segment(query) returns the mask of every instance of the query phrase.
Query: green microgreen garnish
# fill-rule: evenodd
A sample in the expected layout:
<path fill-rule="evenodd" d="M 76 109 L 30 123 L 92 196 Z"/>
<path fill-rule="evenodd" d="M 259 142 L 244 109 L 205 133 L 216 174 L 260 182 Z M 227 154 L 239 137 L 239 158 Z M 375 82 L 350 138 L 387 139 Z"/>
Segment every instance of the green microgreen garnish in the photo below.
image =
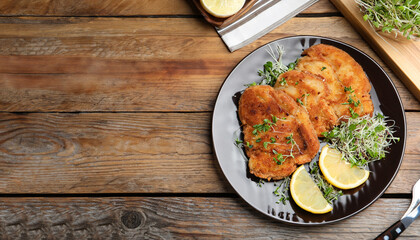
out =
<path fill-rule="evenodd" d="M 273 148 L 272 152 L 277 156 L 273 157 L 273 160 L 279 165 L 281 165 L 285 160 L 285 156 L 282 155 L 284 154 L 279 153 L 275 150 Z"/>
<path fill-rule="evenodd" d="M 354 107 L 357 107 L 362 104 L 359 99 L 357 101 L 353 98 L 357 98 L 355 93 L 354 95 L 350 94 L 355 92 L 354 91 L 351 86 L 347 87 L 344 87 L 344 91 L 347 92 L 349 92 L 348 97 L 348 98 L 347 102 L 341 104 L 344 105 L 349 105 L 353 104 Z M 349 110 L 352 118 L 357 118 L 359 115 L 355 112 L 353 108 L 349 106 Z M 363 110 L 363 105 L 362 108 Z"/>
<path fill-rule="evenodd" d="M 351 86 L 347 87 L 344 87 L 344 91 L 347 92 L 353 93 L 354 91 Z"/>
<path fill-rule="evenodd" d="M 297 102 L 301 105 L 302 105 L 306 104 L 307 100 L 307 98 L 310 94 L 308 92 L 307 94 L 303 94 L 301 97 L 296 99 Z M 303 98 L 303 102 L 302 100 Z"/>
<path fill-rule="evenodd" d="M 346 103 L 342 103 L 342 105 L 348 105 L 352 104 L 356 107 L 357 107 L 361 104 L 360 100 L 355 101 L 355 100 L 352 98 L 356 96 L 354 95 L 355 96 L 349 95 L 348 101 Z"/>
<path fill-rule="evenodd" d="M 296 59 L 296 60 L 288 65 L 288 71 L 293 70 L 295 69 L 297 64 L 298 64 L 299 58 Z"/>
<path fill-rule="evenodd" d="M 263 77 L 262 81 L 258 84 L 261 85 L 267 85 L 274 86 L 280 74 L 284 73 L 284 72 L 288 71 L 288 67 L 283 64 L 282 61 L 282 57 L 284 53 L 284 47 L 277 44 L 275 49 L 277 53 L 274 52 L 274 51 L 269 44 L 269 46 L 270 50 L 266 52 L 268 52 L 272 58 L 273 62 L 270 61 L 266 62 L 263 66 L 263 70 L 258 70 L 258 75 Z"/>
<path fill-rule="evenodd" d="M 266 147 L 267 149 L 269 142 L 264 142 L 263 145 L 265 149 Z"/>
<path fill-rule="evenodd" d="M 373 117 L 366 115 L 361 117 L 347 118 L 338 126 L 334 128 L 329 132 L 322 133 L 325 138 L 324 141 L 330 142 L 332 148 L 335 148 L 341 152 L 344 159 L 354 166 L 365 167 L 370 162 L 383 159 L 388 152 L 387 150 L 393 142 L 399 141 L 399 138 L 393 136 L 394 132 L 394 123 L 386 117 L 379 113 Z"/>
<path fill-rule="evenodd" d="M 272 193 L 281 198 L 276 202 L 277 204 L 282 203 L 284 206 L 286 203 L 287 200 L 288 202 L 289 198 L 288 194 L 290 183 L 291 177 L 289 176 L 279 181 L 279 185 L 277 187 Z"/>
<path fill-rule="evenodd" d="M 264 119 L 262 124 L 257 124 L 253 126 L 254 130 L 252 131 L 253 135 L 258 135 L 259 132 L 266 132 L 270 130 L 270 127 L 271 129 L 274 124 L 275 126 L 278 119 L 278 118 L 273 115 L 272 114 L 272 119 L 273 121 L 268 120 L 270 119 Z"/>
<path fill-rule="evenodd" d="M 342 191 L 335 188 L 321 175 L 318 165 L 315 161 L 311 167 L 310 174 L 316 184 L 323 194 L 324 198 L 326 199 L 328 203 L 332 204 L 332 202 L 338 199 L 338 197 L 343 195 Z"/>
<path fill-rule="evenodd" d="M 287 82 L 285 78 L 281 78 L 280 82 L 279 82 L 281 86 L 287 85 Z"/>
<path fill-rule="evenodd" d="M 349 110 L 351 114 L 351 118 L 353 119 L 357 119 L 355 118 L 359 117 L 359 114 L 356 113 L 353 109 L 354 108 L 349 107 Z"/>
<path fill-rule="evenodd" d="M 244 142 L 238 138 L 236 138 L 235 141 L 236 146 L 239 146 Z"/>
<path fill-rule="evenodd" d="M 292 145 L 296 144 L 293 138 L 293 133 L 290 134 L 290 135 L 285 138 L 288 140 L 286 143 L 289 144 L 291 143 Z"/>
<path fill-rule="evenodd" d="M 249 84 L 246 84 L 244 85 L 248 87 L 255 86 L 258 84 L 256 82 L 253 82 Z"/>
<path fill-rule="evenodd" d="M 299 59 L 297 59 L 293 62 L 287 65 L 287 66 L 282 63 L 282 58 L 284 54 L 284 47 L 280 45 L 276 45 L 275 49 L 274 51 L 269 44 L 269 50 L 267 51 L 270 55 L 273 61 L 268 61 L 263 65 L 263 69 L 258 71 L 258 75 L 262 77 L 262 81 L 257 85 L 267 85 L 274 86 L 280 75 L 285 72 L 295 69 Z M 287 82 L 285 78 L 279 80 L 280 85 L 287 85 Z"/>
<path fill-rule="evenodd" d="M 258 181 L 257 186 L 261 188 L 262 186 L 263 184 L 264 186 L 265 181 L 263 179 L 259 179 L 259 183 Z"/>
<path fill-rule="evenodd" d="M 273 124 L 277 123 L 278 119 L 275 115 L 271 115 L 272 117 L 272 123 L 275 123 Z"/>
<path fill-rule="evenodd" d="M 377 28 L 381 28 L 383 32 L 390 32 L 396 29 L 396 34 L 399 32 L 410 40 L 410 36 L 420 36 L 420 0 L 356 0 L 361 10 L 364 14 L 363 19 L 367 21 Z"/>
<path fill-rule="evenodd" d="M 323 71 L 327 68 L 325 66 L 321 68 L 321 71 Z"/>
<path fill-rule="evenodd" d="M 273 160 L 279 165 L 283 164 L 283 163 L 286 159 L 288 157 L 294 158 L 293 151 L 293 150 L 295 146 L 299 148 L 295 141 L 294 141 L 293 137 L 293 133 L 292 133 L 288 136 L 284 138 L 288 141 L 286 143 L 292 145 L 290 150 L 290 154 L 287 155 L 279 153 L 275 150 L 273 149 L 272 151 L 274 155 L 275 153 L 275 157 L 273 157 Z"/>

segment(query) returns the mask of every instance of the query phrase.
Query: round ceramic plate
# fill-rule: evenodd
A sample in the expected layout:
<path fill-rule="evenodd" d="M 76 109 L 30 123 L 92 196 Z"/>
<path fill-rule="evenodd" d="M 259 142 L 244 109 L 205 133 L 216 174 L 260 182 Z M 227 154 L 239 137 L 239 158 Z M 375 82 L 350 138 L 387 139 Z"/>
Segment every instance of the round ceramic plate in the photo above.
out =
<path fill-rule="evenodd" d="M 236 192 L 248 203 L 254 208 L 266 215 L 286 223 L 301 225 L 314 225 L 332 223 L 349 217 L 365 209 L 379 198 L 389 186 L 395 177 L 402 161 L 406 142 L 406 122 L 405 115 L 400 98 L 394 85 L 383 69 L 369 56 L 357 49 L 347 44 L 331 39 L 313 36 L 296 36 L 276 40 L 257 49 L 244 58 L 232 71 L 227 78 L 221 88 L 214 109 L 212 124 L 212 134 L 215 153 L 223 173 Z M 356 189 L 344 191 L 344 195 L 334 202 L 332 212 L 320 215 L 312 214 L 299 208 L 291 198 L 286 204 L 276 203 L 279 198 L 272 193 L 276 188 L 275 182 L 266 182 L 261 185 L 257 183 L 259 179 L 248 173 L 247 160 L 242 151 L 235 144 L 235 138 L 239 136 L 241 131 L 237 111 L 237 105 L 241 92 L 246 89 L 246 84 L 262 81 L 257 73 L 267 61 L 273 61 L 268 53 L 269 45 L 273 50 L 277 44 L 284 46 L 285 52 L 283 63 L 287 64 L 296 60 L 301 54 L 303 50 L 320 43 L 332 45 L 343 50 L 352 56 L 363 68 L 371 82 L 372 88 L 370 93 L 375 107 L 375 112 L 381 112 L 395 121 L 396 131 L 395 136 L 400 138 L 399 142 L 393 144 L 385 159 L 370 164 L 369 168 L 372 173 L 366 183 Z M 318 155 L 311 161 L 318 161 Z"/>

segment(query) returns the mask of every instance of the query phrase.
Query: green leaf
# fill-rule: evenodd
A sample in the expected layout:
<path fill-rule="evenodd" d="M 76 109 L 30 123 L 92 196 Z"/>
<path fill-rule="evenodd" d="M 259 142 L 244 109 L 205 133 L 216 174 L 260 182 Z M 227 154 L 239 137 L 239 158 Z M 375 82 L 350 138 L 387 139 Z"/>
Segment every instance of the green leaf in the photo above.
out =
<path fill-rule="evenodd" d="M 368 19 L 369 18 L 367 14 L 366 13 L 363 17 L 363 18 L 366 22 Z"/>

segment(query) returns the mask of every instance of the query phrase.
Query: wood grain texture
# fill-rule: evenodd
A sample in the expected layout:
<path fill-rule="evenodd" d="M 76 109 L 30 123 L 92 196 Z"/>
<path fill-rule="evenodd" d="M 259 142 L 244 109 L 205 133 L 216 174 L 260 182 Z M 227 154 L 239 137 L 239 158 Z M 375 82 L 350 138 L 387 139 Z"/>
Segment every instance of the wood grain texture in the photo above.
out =
<path fill-rule="evenodd" d="M 380 199 L 366 210 L 350 218 L 331 225 L 312 227 L 300 227 L 283 224 L 256 211 L 239 198 L 206 198 L 200 197 L 186 198 L 127 197 L 119 198 L 0 198 L 0 238 L 5 239 L 65 239 L 216 239 L 279 239 L 348 239 L 372 239 L 401 217 L 409 205 L 409 199 Z M 417 239 L 420 235 L 420 222 L 416 221 L 403 233 L 399 239 Z"/>
<path fill-rule="evenodd" d="M 0 114 L 0 173 L 1 171 L 0 192 L 17 193 L 21 192 L 44 193 L 63 193 L 128 192 L 213 192 L 223 190 L 222 176 L 217 173 L 217 163 L 213 159 L 210 142 L 210 114 L 206 113 L 186 114 L 176 113 L 112 114 L 103 114 L 30 114 L 26 115 Z"/>
<path fill-rule="evenodd" d="M 106 113 L 52 114 L 44 113 L 16 114 L 0 113 L 0 193 L 177 193 L 218 193 L 233 192 L 220 171 L 213 153 L 210 133 L 211 113 Z M 398 176 L 387 193 L 410 193 L 412 184 L 420 177 L 420 148 L 417 144 L 420 140 L 420 113 L 407 113 L 408 121 L 408 138 L 405 158 Z"/>
<path fill-rule="evenodd" d="M 328 0 L 322 0 L 294 18 L 258 40 L 234 53 L 230 53 L 214 30 L 187 0 L 122 0 L 118 1 L 106 0 L 75 1 L 59 0 L 0 0 L 0 193 L 57 193 L 83 193 L 90 197 L 60 197 L 56 195 L 45 197 L 12 197 L 0 196 L 0 239 L 279 239 L 371 239 L 402 216 L 409 204 L 409 199 L 380 198 L 375 204 L 356 216 L 336 224 L 314 228 L 292 227 L 270 219 L 254 210 L 238 197 L 232 197 L 234 192 L 219 170 L 211 145 L 211 112 L 220 86 L 233 67 L 252 50 L 268 42 L 285 36 L 302 35 L 320 35 L 337 39 L 351 44 L 364 51 L 390 71 L 346 21 L 340 14 Z M 405 157 L 398 175 L 387 192 L 409 194 L 413 183 L 420 178 L 420 105 L 397 78 L 390 73 L 400 93 L 406 110 L 418 111 L 407 113 L 409 138 Z M 420 236 L 419 223 L 415 222 L 400 238 L 417 240 Z M 125 192 L 134 197 L 117 197 Z M 195 193 L 214 197 L 193 197 Z M 102 198 L 93 197 L 92 193 L 101 193 Z M 103 193 L 114 193 L 112 197 Z"/>
<path fill-rule="evenodd" d="M 72 1 L 60 0 L 2 0 L 0 3 L 0 16 L 25 16 L 31 15 L 54 16 L 139 16 L 162 15 L 194 15 L 199 16 L 198 10 L 194 7 L 192 3 L 187 0 L 159 0 L 159 4 L 155 4 L 156 0 L 144 0 L 140 1 L 134 0 L 122 0 L 118 1 L 108 0 L 96 0 L 86 1 L 76 0 Z M 320 0 L 318 3 L 304 11 L 304 13 L 336 13 L 337 9 L 327 0 Z"/>
<path fill-rule="evenodd" d="M 357 4 L 354 0 L 331 0 L 340 10 L 365 39 L 377 52 L 381 57 L 399 77 L 418 100 L 420 100 L 420 79 L 418 75 L 420 71 L 420 40 L 418 41 L 408 40 L 402 37 L 396 40 L 393 36 L 382 34 L 380 30 L 376 30 L 364 20 Z"/>
<path fill-rule="evenodd" d="M 0 18 L 0 111 L 186 111 L 211 111 L 219 89 L 225 78 L 238 62 L 252 50 L 266 43 L 279 38 L 297 34 L 320 35 L 334 38 L 351 44 L 365 52 L 383 65 L 397 86 L 406 110 L 420 110 L 420 105 L 366 44 L 342 17 L 320 18 L 294 18 L 255 42 L 233 53 L 229 53 L 217 34 L 209 25 L 196 19 L 165 19 L 73 18 L 31 18 Z M 343 27 L 330 29 L 331 25 L 339 25 Z M 308 24 L 315 26 L 307 29 Z M 256 65 L 255 72 L 261 67 Z M 148 29 L 140 27 L 147 25 Z"/>

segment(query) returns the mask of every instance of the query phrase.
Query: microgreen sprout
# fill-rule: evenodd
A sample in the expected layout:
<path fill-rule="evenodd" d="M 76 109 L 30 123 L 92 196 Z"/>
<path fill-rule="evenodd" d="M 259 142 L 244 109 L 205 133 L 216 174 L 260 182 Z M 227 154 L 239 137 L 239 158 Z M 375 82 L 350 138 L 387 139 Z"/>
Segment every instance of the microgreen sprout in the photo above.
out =
<path fill-rule="evenodd" d="M 296 59 L 296 60 L 288 65 L 288 71 L 293 70 L 296 68 L 297 64 L 298 64 L 299 58 Z"/>
<path fill-rule="evenodd" d="M 295 143 L 295 142 L 293 138 L 293 133 L 290 134 L 290 135 L 285 138 L 289 141 L 285 142 L 288 144 L 292 143 L 290 144 L 294 145 Z"/>
<path fill-rule="evenodd" d="M 264 119 L 262 124 L 257 124 L 253 126 L 254 130 L 252 132 L 253 135 L 258 135 L 258 133 L 262 132 L 266 132 L 270 130 L 273 126 L 274 125 L 276 125 L 276 123 L 278 120 L 278 118 L 276 116 L 272 115 L 272 120 L 266 119 Z"/>
<path fill-rule="evenodd" d="M 340 190 L 335 189 L 321 174 L 317 163 L 313 162 L 311 166 L 310 174 L 312 178 L 315 182 L 323 194 L 328 203 L 332 204 L 332 202 L 338 199 L 338 197 L 343 195 L 342 191 Z"/>
<path fill-rule="evenodd" d="M 345 118 L 340 125 L 334 128 L 329 132 L 322 133 L 325 138 L 324 141 L 330 142 L 332 148 L 335 148 L 341 152 L 344 159 L 354 166 L 357 166 L 362 168 L 372 161 L 383 159 L 388 152 L 387 150 L 393 142 L 398 142 L 400 138 L 392 136 L 395 132 L 394 127 L 394 122 L 378 112 L 374 117 L 367 115 L 360 117 Z"/>
<path fill-rule="evenodd" d="M 381 28 L 383 32 L 390 32 L 396 29 L 396 34 L 399 32 L 410 40 L 410 36 L 419 36 L 420 32 L 420 0 L 356 0 L 361 10 L 364 14 L 363 19 L 367 21 L 377 28 Z"/>
<path fill-rule="evenodd" d="M 293 151 L 293 150 L 295 146 L 299 149 L 298 145 L 296 143 L 293 138 L 293 134 L 291 134 L 288 136 L 284 138 L 288 141 L 286 141 L 287 144 L 291 144 L 292 145 L 290 151 L 291 152 L 287 155 L 279 153 L 274 149 L 272 151 L 274 155 L 275 153 L 275 157 L 273 157 L 273 160 L 279 165 L 283 164 L 286 159 L 287 158 L 289 157 L 294 158 Z M 273 144 L 275 143 L 274 141 Z"/>
<path fill-rule="evenodd" d="M 296 101 L 301 105 L 303 105 L 303 101 L 302 103 L 301 99 L 297 98 Z"/>
<path fill-rule="evenodd" d="M 243 144 L 243 141 L 238 138 L 236 138 L 235 140 L 235 144 L 238 148 L 239 147 Z"/>
<path fill-rule="evenodd" d="M 289 199 L 288 193 L 290 184 L 290 180 L 291 180 L 290 176 L 279 181 L 279 185 L 277 187 L 273 192 L 273 194 L 281 198 L 276 202 L 277 204 L 282 203 L 284 206 L 286 203 Z"/>
<path fill-rule="evenodd" d="M 262 81 L 257 85 L 267 85 L 274 86 L 281 73 L 294 69 L 296 65 L 298 60 L 292 63 L 287 66 L 283 64 L 282 59 L 285 52 L 284 47 L 280 45 L 276 45 L 274 51 L 269 44 L 269 50 L 267 51 L 273 60 L 274 61 L 267 61 L 263 66 L 263 70 L 258 70 L 258 75 L 262 77 Z M 279 80 L 281 85 L 287 85 L 286 79 L 283 78 Z"/>
<path fill-rule="evenodd" d="M 283 78 L 285 77 L 281 78 L 280 82 L 279 82 L 281 86 L 287 85 L 287 82 L 285 78 Z"/>
<path fill-rule="evenodd" d="M 263 184 L 264 186 L 265 181 L 263 179 L 259 179 L 259 183 L 258 181 L 257 186 L 261 188 L 262 186 Z"/>
<path fill-rule="evenodd" d="M 354 91 L 351 86 L 347 87 L 344 87 L 344 91 L 347 92 L 353 93 Z"/>

